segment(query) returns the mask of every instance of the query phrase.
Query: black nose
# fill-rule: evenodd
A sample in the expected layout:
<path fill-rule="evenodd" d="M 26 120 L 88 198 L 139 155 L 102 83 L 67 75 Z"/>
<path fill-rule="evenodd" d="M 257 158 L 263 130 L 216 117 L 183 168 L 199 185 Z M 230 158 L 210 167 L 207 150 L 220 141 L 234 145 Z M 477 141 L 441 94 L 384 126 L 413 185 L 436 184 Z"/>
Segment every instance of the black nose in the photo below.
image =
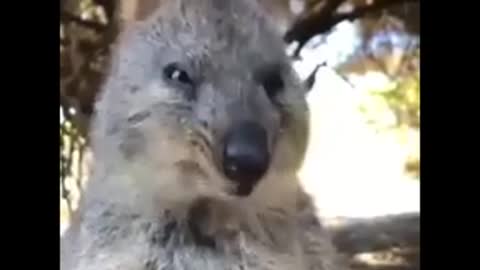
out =
<path fill-rule="evenodd" d="M 267 134 L 263 127 L 253 122 L 242 122 L 234 127 L 225 137 L 225 145 L 223 155 L 223 169 L 226 176 L 232 180 L 236 181 L 239 185 L 238 192 L 241 195 L 248 195 L 251 191 L 254 185 L 264 174 L 268 168 L 270 156 L 268 151 Z"/>

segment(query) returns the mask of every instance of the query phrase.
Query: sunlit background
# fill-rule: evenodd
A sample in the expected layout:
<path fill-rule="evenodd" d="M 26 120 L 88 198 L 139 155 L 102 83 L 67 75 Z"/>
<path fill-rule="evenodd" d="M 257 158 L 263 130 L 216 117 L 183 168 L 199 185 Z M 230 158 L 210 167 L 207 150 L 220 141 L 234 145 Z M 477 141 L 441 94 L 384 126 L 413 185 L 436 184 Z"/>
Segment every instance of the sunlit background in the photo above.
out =
<path fill-rule="evenodd" d="M 413 123 L 401 123 L 395 107 L 388 104 L 389 100 L 380 94 L 395 93 L 406 81 L 395 81 L 382 71 L 371 68 L 364 71 L 341 76 L 338 71 L 347 60 L 355 57 L 355 53 L 362 42 L 356 24 L 349 22 L 339 23 L 323 45 L 303 49 L 303 60 L 298 61 L 295 66 L 301 76 L 307 77 L 316 65 L 327 63 L 327 67 L 321 67 L 316 74 L 316 82 L 308 97 L 312 115 L 311 144 L 304 167 L 300 174 L 308 189 L 318 201 L 319 212 L 322 216 L 329 217 L 345 216 L 350 217 L 369 217 L 412 212 L 419 212 L 419 174 L 418 170 L 419 156 L 419 128 Z M 392 31 L 379 33 L 367 44 L 373 51 L 380 50 L 381 42 L 387 43 L 395 54 L 398 49 L 400 55 L 413 46 L 409 44 L 418 42 L 417 38 L 406 34 Z M 408 109 L 419 111 L 419 88 L 418 83 L 409 85 L 410 89 L 401 89 L 407 95 L 413 92 L 407 101 L 399 100 L 400 106 L 413 107 Z"/>

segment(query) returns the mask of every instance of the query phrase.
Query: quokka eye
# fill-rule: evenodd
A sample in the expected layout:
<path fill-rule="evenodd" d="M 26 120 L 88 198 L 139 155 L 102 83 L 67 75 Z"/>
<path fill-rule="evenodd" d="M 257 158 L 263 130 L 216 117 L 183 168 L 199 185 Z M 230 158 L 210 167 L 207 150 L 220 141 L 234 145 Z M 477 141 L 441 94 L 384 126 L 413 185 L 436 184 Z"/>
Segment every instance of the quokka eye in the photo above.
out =
<path fill-rule="evenodd" d="M 186 71 L 180 68 L 178 64 L 174 63 L 170 63 L 164 67 L 163 72 L 164 77 L 169 81 L 173 83 L 183 89 L 187 98 L 187 99 L 191 100 L 195 99 L 195 95 L 194 82 Z"/>
<path fill-rule="evenodd" d="M 269 98 L 274 98 L 278 93 L 284 89 L 284 83 L 281 72 L 280 68 L 276 67 L 277 66 L 274 66 L 263 69 L 257 75 L 257 79 L 264 89 Z"/>
<path fill-rule="evenodd" d="M 164 69 L 164 76 L 168 79 L 182 84 L 189 85 L 193 85 L 193 82 L 188 73 L 180 68 L 179 68 L 177 64 L 171 63 L 173 64 L 168 64 Z"/>

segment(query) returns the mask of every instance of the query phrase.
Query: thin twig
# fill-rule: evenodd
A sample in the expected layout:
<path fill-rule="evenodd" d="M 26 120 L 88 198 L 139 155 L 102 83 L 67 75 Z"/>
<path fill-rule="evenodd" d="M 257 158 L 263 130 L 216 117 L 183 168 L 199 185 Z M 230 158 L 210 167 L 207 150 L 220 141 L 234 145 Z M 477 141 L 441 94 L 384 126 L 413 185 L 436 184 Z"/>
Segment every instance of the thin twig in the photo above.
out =
<path fill-rule="evenodd" d="M 345 0 L 328 0 L 325 4 L 320 10 L 315 12 L 313 16 L 305 14 L 300 16 L 300 19 L 295 23 L 293 25 L 289 31 L 287 31 L 284 38 L 287 43 L 289 43 L 295 40 L 299 42 L 298 46 L 295 51 L 294 55 L 298 55 L 301 49 L 309 39 L 313 36 L 307 27 L 315 26 L 313 27 L 320 28 L 317 31 L 322 32 L 326 32 L 321 27 L 324 23 L 323 21 L 327 20 L 338 8 Z"/>
<path fill-rule="evenodd" d="M 354 11 L 346 13 L 341 13 L 336 15 L 332 17 L 331 22 L 334 26 L 335 25 L 345 20 L 353 20 L 366 15 L 366 14 L 381 10 L 395 5 L 411 3 L 420 1 L 418 0 L 377 0 L 372 4 L 359 7 L 354 10 Z"/>
<path fill-rule="evenodd" d="M 345 20 L 353 20 L 362 17 L 369 13 L 382 10 L 388 7 L 395 5 L 417 2 L 420 0 L 377 0 L 372 4 L 355 8 L 352 12 L 344 13 L 336 13 L 337 8 L 345 1 L 335 0 L 331 0 L 326 3 L 324 7 L 318 11 L 314 11 L 309 14 L 302 15 L 285 34 L 284 39 L 288 44 L 296 40 L 299 44 L 296 50 L 295 54 L 298 54 L 305 44 L 315 35 L 325 33 L 331 30 L 337 24 Z"/>

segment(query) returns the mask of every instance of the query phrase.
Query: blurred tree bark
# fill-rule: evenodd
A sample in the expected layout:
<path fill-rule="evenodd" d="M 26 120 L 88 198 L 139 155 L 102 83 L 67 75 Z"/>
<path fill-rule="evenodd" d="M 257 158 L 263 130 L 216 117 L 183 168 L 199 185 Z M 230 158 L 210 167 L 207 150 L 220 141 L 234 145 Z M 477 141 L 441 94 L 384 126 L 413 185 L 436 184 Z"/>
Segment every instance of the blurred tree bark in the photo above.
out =
<path fill-rule="evenodd" d="M 420 215 L 417 213 L 402 214 L 370 218 L 346 218 L 340 221 L 340 225 L 336 226 L 332 229 L 334 243 L 337 247 L 339 251 L 345 254 L 349 257 L 353 269 L 384 270 L 420 270 Z M 359 261 L 358 255 L 366 254 L 368 253 L 376 255 L 373 259 L 377 261 L 377 266 L 373 266 L 364 261 Z M 384 262 L 384 266 L 378 266 L 379 262 Z"/>

